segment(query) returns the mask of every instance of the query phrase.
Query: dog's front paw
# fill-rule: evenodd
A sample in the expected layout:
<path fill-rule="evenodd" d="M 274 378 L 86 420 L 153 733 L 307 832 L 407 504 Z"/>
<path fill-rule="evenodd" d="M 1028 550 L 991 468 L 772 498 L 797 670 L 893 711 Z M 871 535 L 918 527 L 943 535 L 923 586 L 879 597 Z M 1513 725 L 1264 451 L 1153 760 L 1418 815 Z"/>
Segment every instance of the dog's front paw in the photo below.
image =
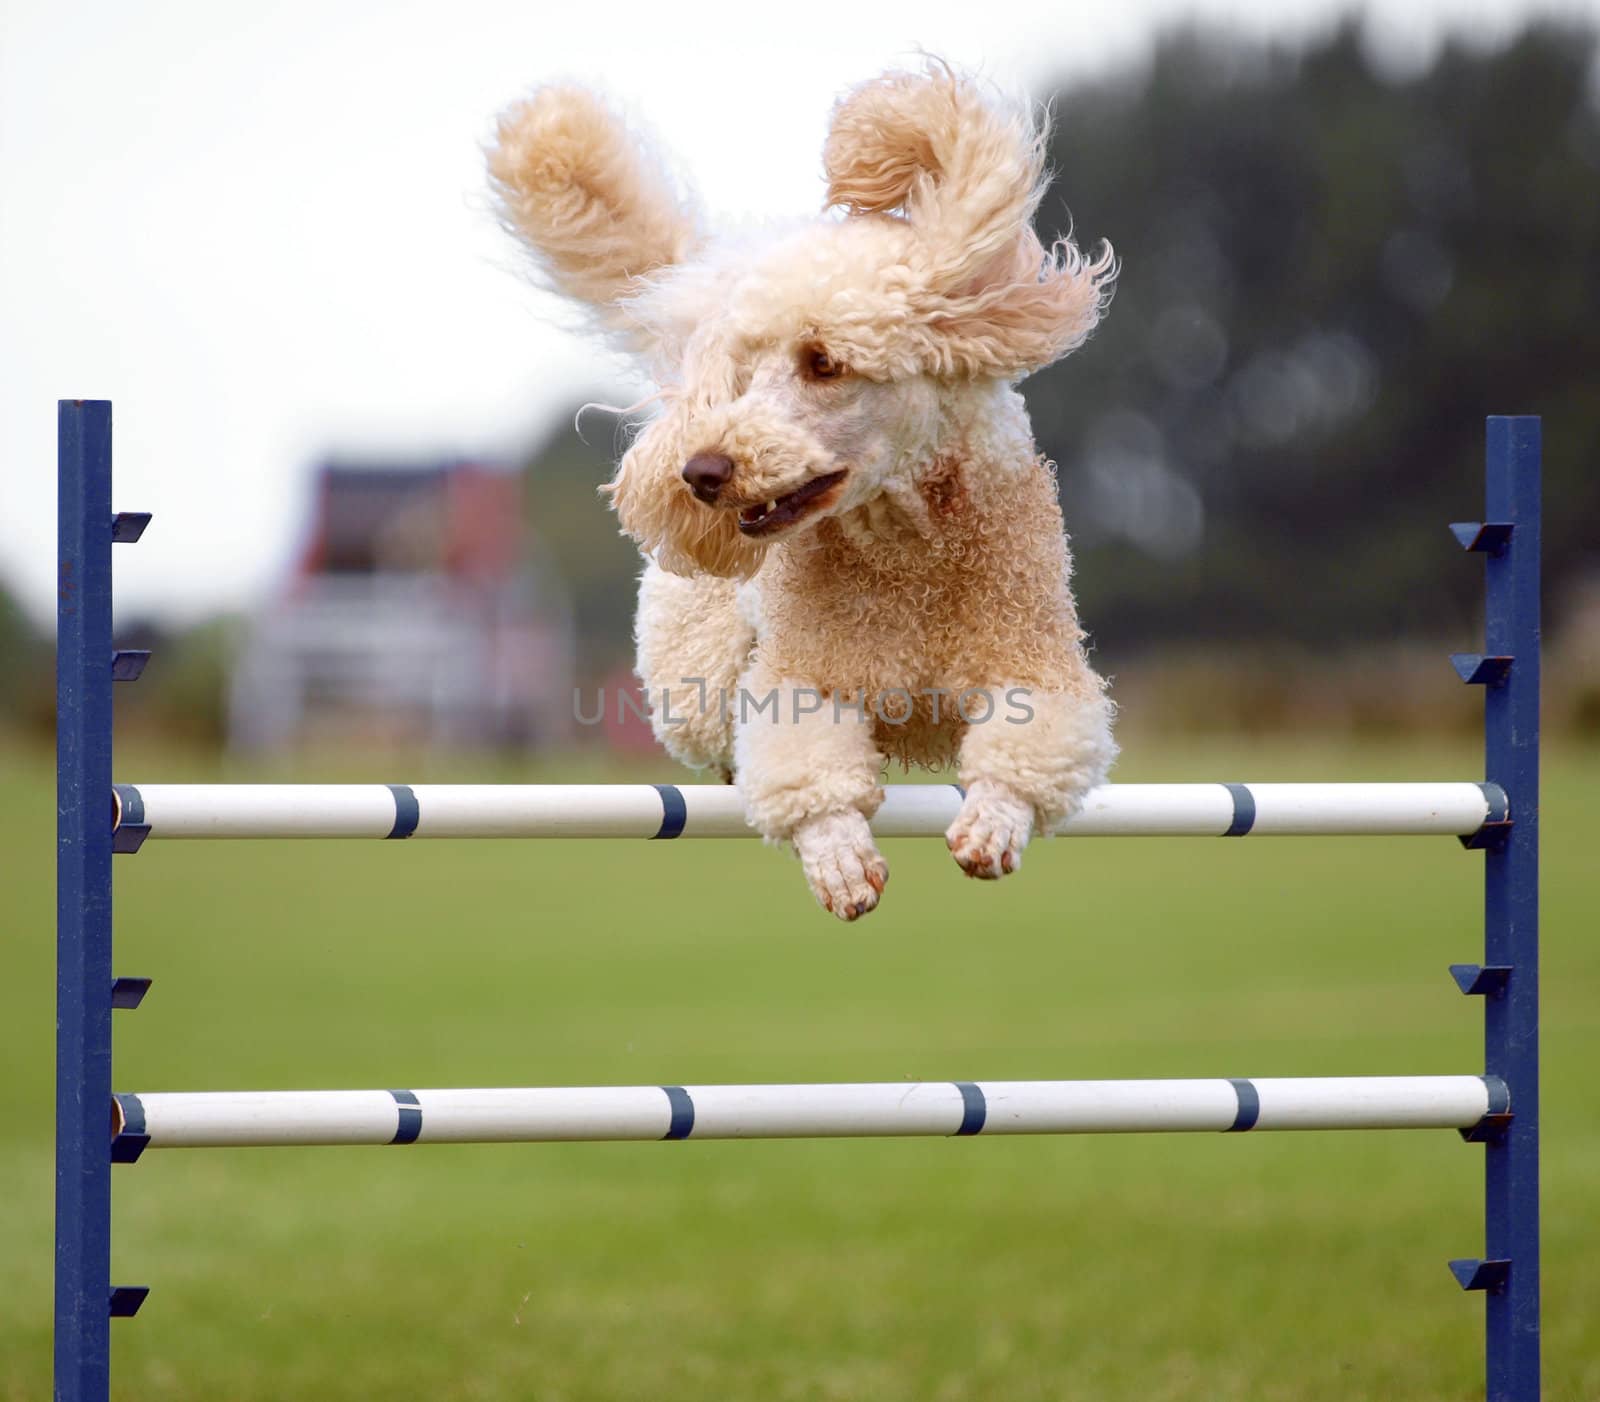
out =
<path fill-rule="evenodd" d="M 960 811 L 946 834 L 947 843 L 957 862 L 969 876 L 982 879 L 997 879 L 1018 869 L 1033 828 L 1034 812 L 1032 805 L 1017 797 L 1001 783 L 978 779 L 968 789 Z"/>
<path fill-rule="evenodd" d="M 819 903 L 841 920 L 852 921 L 875 908 L 888 880 L 888 865 L 876 848 L 866 817 L 853 810 L 826 814 L 806 821 L 794 832 L 793 843 L 812 891 Z"/>

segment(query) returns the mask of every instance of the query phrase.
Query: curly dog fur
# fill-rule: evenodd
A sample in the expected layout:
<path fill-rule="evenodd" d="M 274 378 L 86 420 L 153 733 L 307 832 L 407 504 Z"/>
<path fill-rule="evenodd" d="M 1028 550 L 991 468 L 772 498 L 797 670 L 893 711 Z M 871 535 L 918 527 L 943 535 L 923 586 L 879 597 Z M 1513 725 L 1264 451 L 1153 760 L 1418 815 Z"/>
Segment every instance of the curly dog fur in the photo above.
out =
<path fill-rule="evenodd" d="M 660 389 L 655 416 L 637 436 L 607 488 L 622 526 L 645 554 L 637 620 L 638 662 L 661 741 L 680 761 L 733 776 L 751 820 L 768 839 L 793 844 L 818 902 L 848 921 L 876 907 L 888 874 L 870 831 L 888 759 L 957 769 L 966 797 L 946 840 L 967 874 L 991 879 L 1016 870 L 1028 839 L 1070 817 L 1115 758 L 1105 686 L 1088 664 L 1070 585 L 1070 562 L 1051 465 L 1039 458 L 1015 381 L 1080 346 L 1105 308 L 1115 270 L 1109 247 L 1090 259 L 1066 239 L 1044 249 L 1031 224 L 1045 185 L 1042 129 L 1031 114 L 934 61 L 924 71 L 884 74 L 837 103 L 823 153 L 828 192 L 823 216 L 753 241 L 711 238 L 647 145 L 591 93 L 567 85 L 543 88 L 502 116 L 489 167 L 507 226 L 531 247 L 549 284 L 593 313 L 598 328 L 647 359 Z"/>

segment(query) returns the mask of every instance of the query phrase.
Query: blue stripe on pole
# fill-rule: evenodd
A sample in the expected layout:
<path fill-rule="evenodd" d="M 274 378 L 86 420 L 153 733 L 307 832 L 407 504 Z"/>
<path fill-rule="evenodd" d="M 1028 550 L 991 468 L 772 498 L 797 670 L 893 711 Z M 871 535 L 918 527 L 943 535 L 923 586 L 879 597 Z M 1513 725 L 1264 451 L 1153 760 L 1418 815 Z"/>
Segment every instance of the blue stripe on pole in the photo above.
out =
<path fill-rule="evenodd" d="M 1485 823 L 1497 823 L 1506 821 L 1510 815 L 1509 799 L 1505 790 L 1498 783 L 1484 783 L 1477 785 L 1485 795 L 1487 807 Z"/>
<path fill-rule="evenodd" d="M 695 1113 L 693 1102 L 687 1091 L 681 1086 L 662 1086 L 662 1090 L 667 1097 L 671 1112 L 669 1128 L 663 1136 L 663 1140 L 680 1140 L 689 1138 L 694 1125 Z"/>
<path fill-rule="evenodd" d="M 1502 1115 L 1511 1113 L 1511 1098 L 1509 1086 L 1499 1075 L 1487 1075 L 1483 1078 L 1487 1092 L 1487 1115 Z"/>
<path fill-rule="evenodd" d="M 139 825 L 145 822 L 143 798 L 136 786 L 124 784 L 113 784 L 113 790 L 118 799 L 121 816 L 120 821 L 121 825 Z"/>
<path fill-rule="evenodd" d="M 118 1093 L 113 1097 L 119 1106 L 123 1121 L 123 1132 L 130 1134 L 145 1134 L 146 1126 L 144 1107 L 136 1094 L 128 1093 Z"/>
<path fill-rule="evenodd" d="M 390 1144 L 410 1144 L 418 1139 L 422 1126 L 422 1110 L 414 1092 L 407 1090 L 390 1090 L 390 1094 L 397 1103 L 397 1128 Z"/>
<path fill-rule="evenodd" d="M 954 1132 L 958 1136 L 967 1136 L 979 1134 L 985 1125 L 987 1113 L 986 1100 L 980 1088 L 973 1083 L 957 1082 L 955 1084 L 962 1096 L 964 1105 L 963 1118 L 960 1127 Z"/>
<path fill-rule="evenodd" d="M 1236 837 L 1247 835 L 1252 829 L 1256 816 L 1256 807 L 1253 795 L 1247 786 L 1242 784 L 1228 783 L 1223 786 L 1229 791 L 1233 799 L 1233 821 L 1223 836 Z"/>
<path fill-rule="evenodd" d="M 1229 1127 L 1229 1132 L 1241 1132 L 1251 1130 L 1256 1124 L 1259 1117 L 1260 1104 L 1258 1091 L 1250 1080 L 1230 1078 L 1230 1083 L 1236 1091 L 1238 1107 L 1234 1121 Z"/>
<path fill-rule="evenodd" d="M 684 830 L 687 814 L 685 801 L 679 788 L 675 785 L 655 784 L 655 788 L 661 797 L 663 806 L 662 824 L 652 839 L 670 839 L 679 837 Z"/>
<path fill-rule="evenodd" d="M 416 831 L 420 817 L 419 803 L 412 788 L 406 785 L 389 784 L 388 787 L 395 799 L 396 815 L 393 827 L 387 835 L 388 839 L 402 839 L 410 837 Z"/>
<path fill-rule="evenodd" d="M 127 1164 L 137 1162 L 149 1144 L 144 1107 L 136 1095 L 124 1093 L 113 1095 L 121 1118 L 121 1127 L 112 1135 L 109 1158 L 113 1164 Z"/>

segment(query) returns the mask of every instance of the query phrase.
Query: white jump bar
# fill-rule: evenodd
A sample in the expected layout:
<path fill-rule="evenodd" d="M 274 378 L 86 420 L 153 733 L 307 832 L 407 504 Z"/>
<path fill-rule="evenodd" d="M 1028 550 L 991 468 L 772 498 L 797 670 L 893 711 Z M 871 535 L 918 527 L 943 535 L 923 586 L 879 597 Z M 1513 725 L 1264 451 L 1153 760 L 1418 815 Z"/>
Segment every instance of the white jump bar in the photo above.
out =
<path fill-rule="evenodd" d="M 161 1093 L 116 1095 L 112 1111 L 113 1158 L 130 1161 L 147 1147 L 403 1144 L 418 1142 L 499 1142 L 1115 1133 L 1119 1132 L 1427 1128 L 1470 1129 L 1489 1115 L 1510 1114 L 1504 1082 L 1473 1075 L 1326 1078 L 958 1082 L 495 1089 Z"/>
<path fill-rule="evenodd" d="M 641 837 L 752 837 L 736 789 L 723 785 L 148 785 L 115 785 L 112 817 L 125 851 L 147 836 L 165 838 Z M 1067 836 L 1472 835 L 1487 823 L 1507 820 L 1505 797 L 1499 787 L 1471 782 L 1413 783 L 1124 784 L 1093 789 L 1081 811 L 1058 830 Z M 941 835 L 957 815 L 962 793 L 954 785 L 891 785 L 872 826 L 880 837 Z"/>

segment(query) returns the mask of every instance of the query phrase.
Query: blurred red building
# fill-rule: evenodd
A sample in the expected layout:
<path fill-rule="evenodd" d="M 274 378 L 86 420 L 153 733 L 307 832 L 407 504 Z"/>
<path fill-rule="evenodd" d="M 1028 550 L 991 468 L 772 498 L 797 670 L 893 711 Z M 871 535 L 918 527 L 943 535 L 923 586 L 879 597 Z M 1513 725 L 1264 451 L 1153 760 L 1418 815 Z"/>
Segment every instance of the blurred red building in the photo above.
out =
<path fill-rule="evenodd" d="M 572 728 L 573 648 L 571 617 L 564 587 L 552 571 L 540 571 L 524 522 L 521 477 L 477 463 L 452 463 L 424 466 L 328 464 L 319 473 L 305 546 L 285 586 L 256 617 L 231 680 L 229 732 L 232 745 L 253 750 L 283 748 L 308 739 L 347 736 L 441 747 L 538 746 L 565 740 Z"/>

